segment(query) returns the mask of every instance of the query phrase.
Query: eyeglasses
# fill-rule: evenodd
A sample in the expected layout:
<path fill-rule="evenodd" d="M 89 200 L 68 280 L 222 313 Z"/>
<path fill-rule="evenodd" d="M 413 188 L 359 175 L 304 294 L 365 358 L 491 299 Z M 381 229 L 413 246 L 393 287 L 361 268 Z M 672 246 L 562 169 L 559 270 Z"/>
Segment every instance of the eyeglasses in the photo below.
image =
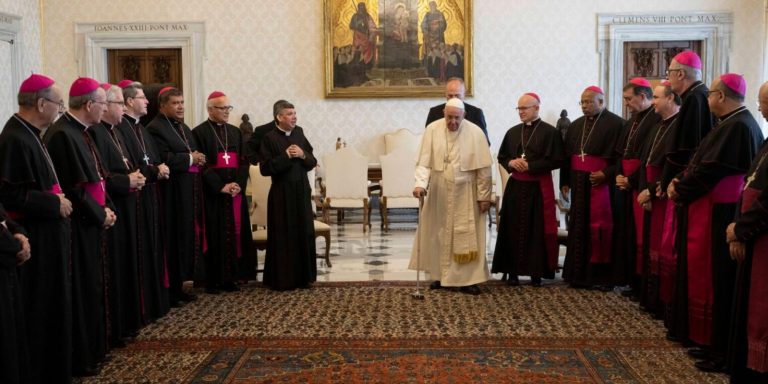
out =
<path fill-rule="evenodd" d="M 669 69 L 665 71 L 665 75 L 668 76 L 669 76 L 671 72 L 679 71 L 683 71 L 683 69 Z"/>
<path fill-rule="evenodd" d="M 235 108 L 232 106 L 225 106 L 221 107 L 217 106 L 213 106 L 213 108 L 217 109 L 223 112 L 231 111 Z"/>
<path fill-rule="evenodd" d="M 707 98 L 708 98 L 713 94 L 719 92 L 725 92 L 722 90 L 705 90 L 704 93 Z"/>
<path fill-rule="evenodd" d="M 58 102 L 56 102 L 47 98 L 41 98 L 45 101 L 47 101 L 51 103 L 59 105 L 58 106 L 60 111 L 64 111 L 65 109 L 64 101 L 62 100 Z"/>
<path fill-rule="evenodd" d="M 529 106 L 525 107 L 520 107 L 514 108 L 518 111 L 523 111 L 533 108 L 535 108 L 535 106 Z"/>
<path fill-rule="evenodd" d="M 116 104 L 121 106 L 125 106 L 125 102 L 123 101 L 117 102 L 119 101 L 109 101 L 106 103 L 111 104 Z"/>
<path fill-rule="evenodd" d="M 590 100 L 583 100 L 585 101 L 580 101 L 579 104 L 581 106 L 588 106 L 594 104 L 594 101 Z"/>

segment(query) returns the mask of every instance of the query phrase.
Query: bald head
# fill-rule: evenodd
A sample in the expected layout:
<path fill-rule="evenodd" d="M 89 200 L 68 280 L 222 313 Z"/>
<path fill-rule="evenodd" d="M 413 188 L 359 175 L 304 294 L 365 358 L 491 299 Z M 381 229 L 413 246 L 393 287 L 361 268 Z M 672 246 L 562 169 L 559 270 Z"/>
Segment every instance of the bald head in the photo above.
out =
<path fill-rule="evenodd" d="M 532 96 L 527 94 L 526 94 L 519 98 L 517 110 L 520 118 L 523 123 L 529 123 L 539 118 L 540 103 L 539 100 Z"/>
<path fill-rule="evenodd" d="M 452 78 L 447 81 L 445 93 L 446 93 L 446 99 L 449 100 L 456 98 L 463 100 L 465 95 L 465 88 L 464 81 L 460 78 Z"/>
<path fill-rule="evenodd" d="M 763 116 L 766 121 L 768 121 L 768 81 L 762 84 L 759 90 L 758 97 L 759 105 L 759 109 Z"/>

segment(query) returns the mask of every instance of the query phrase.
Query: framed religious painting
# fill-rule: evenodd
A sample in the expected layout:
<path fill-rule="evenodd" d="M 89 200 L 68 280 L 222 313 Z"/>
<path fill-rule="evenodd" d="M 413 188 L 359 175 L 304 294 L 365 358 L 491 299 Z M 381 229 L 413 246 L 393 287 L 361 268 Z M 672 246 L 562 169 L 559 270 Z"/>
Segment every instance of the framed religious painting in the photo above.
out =
<path fill-rule="evenodd" d="M 461 78 L 465 81 L 467 97 L 473 94 L 473 11 L 473 0 L 324 0 L 326 98 L 410 98 L 444 97 L 445 82 L 452 78 Z"/>

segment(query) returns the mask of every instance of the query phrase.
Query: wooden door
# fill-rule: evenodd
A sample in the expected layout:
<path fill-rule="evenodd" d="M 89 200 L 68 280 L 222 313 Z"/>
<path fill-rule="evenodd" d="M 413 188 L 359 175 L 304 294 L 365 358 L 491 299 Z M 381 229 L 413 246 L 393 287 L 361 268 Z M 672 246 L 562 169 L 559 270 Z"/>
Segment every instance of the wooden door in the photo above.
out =
<path fill-rule="evenodd" d="M 694 41 L 662 41 L 628 42 L 624 43 L 624 69 L 623 84 L 627 84 L 632 78 L 641 77 L 647 79 L 654 88 L 666 79 L 666 74 L 669 64 L 676 55 L 684 51 L 693 51 L 701 57 L 701 41 L 696 40 Z M 623 115 L 626 119 L 629 115 L 627 108 L 623 108 Z"/>
<path fill-rule="evenodd" d="M 145 125 L 158 114 L 157 96 L 160 90 L 165 87 L 171 86 L 183 91 L 181 49 L 111 49 L 107 51 L 108 69 L 108 81 L 114 85 L 125 79 L 129 79 L 143 83 L 145 93 L 149 101 L 148 114 L 140 120 Z"/>

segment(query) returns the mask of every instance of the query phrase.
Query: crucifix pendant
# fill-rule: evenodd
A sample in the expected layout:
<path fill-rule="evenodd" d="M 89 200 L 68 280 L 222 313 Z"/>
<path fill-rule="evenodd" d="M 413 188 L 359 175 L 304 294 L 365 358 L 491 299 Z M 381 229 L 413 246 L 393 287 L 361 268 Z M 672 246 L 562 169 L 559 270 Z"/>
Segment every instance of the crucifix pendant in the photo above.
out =
<path fill-rule="evenodd" d="M 225 152 L 224 156 L 221 157 L 225 160 L 225 162 L 228 166 L 229 162 L 230 156 L 229 157 L 228 152 Z"/>
<path fill-rule="evenodd" d="M 147 165 L 149 164 L 148 160 L 149 162 L 149 158 L 147 154 L 145 152 L 143 159 L 144 162 L 145 160 L 145 164 Z"/>
<path fill-rule="evenodd" d="M 744 191 L 747 190 L 752 181 L 756 180 L 755 179 L 755 174 L 754 174 L 748 178 L 747 177 L 747 181 L 743 189 Z"/>
<path fill-rule="evenodd" d="M 523 152 L 521 156 L 522 159 L 525 159 L 526 157 L 525 153 Z"/>
<path fill-rule="evenodd" d="M 586 153 L 585 155 L 584 151 L 582 151 L 580 155 L 581 159 L 582 162 L 586 161 L 585 160 Z"/>
<path fill-rule="evenodd" d="M 123 159 L 123 161 L 126 166 L 126 168 L 129 168 L 130 169 L 129 163 L 127 158 L 123 156 L 122 161 Z"/>

